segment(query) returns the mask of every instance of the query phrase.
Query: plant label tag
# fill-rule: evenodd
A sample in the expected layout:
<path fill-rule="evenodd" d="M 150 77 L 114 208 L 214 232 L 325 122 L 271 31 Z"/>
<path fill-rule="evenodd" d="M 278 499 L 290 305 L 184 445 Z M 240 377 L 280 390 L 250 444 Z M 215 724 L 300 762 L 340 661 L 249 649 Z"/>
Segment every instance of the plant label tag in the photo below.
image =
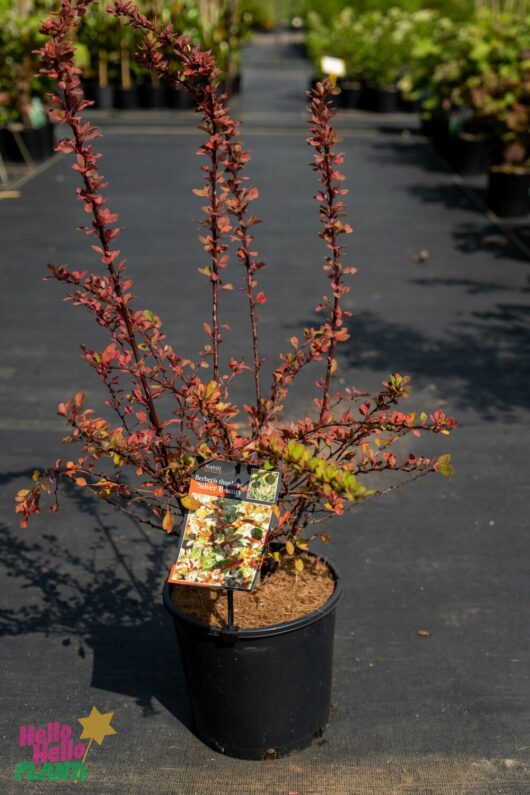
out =
<path fill-rule="evenodd" d="M 335 78 L 340 77 L 344 77 L 346 74 L 346 62 L 342 59 L 325 55 L 320 58 L 320 65 L 322 73 Z"/>
<path fill-rule="evenodd" d="M 252 590 L 256 581 L 280 488 L 280 472 L 242 463 L 215 460 L 207 463 L 195 472 L 190 483 L 189 495 L 194 498 L 195 504 L 187 512 L 180 542 L 178 556 L 168 578 L 171 583 L 237 590 Z"/>

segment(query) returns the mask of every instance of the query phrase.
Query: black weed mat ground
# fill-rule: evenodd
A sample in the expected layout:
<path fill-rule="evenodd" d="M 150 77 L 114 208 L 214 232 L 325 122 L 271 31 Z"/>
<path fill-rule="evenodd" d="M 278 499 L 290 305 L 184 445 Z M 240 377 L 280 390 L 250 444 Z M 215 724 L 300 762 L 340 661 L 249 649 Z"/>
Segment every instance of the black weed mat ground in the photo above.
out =
<path fill-rule="evenodd" d="M 530 760 L 528 444 L 530 271 L 525 246 L 526 227 L 500 227 L 480 209 L 480 189 L 464 191 L 432 154 L 412 117 L 375 118 L 351 114 L 341 117 L 353 234 L 349 240 L 350 261 L 360 269 L 350 294 L 351 338 L 341 353 L 342 378 L 361 387 L 375 388 L 391 370 L 413 375 L 415 406 L 442 407 L 462 422 L 454 437 L 414 443 L 415 450 L 451 451 L 456 471 L 453 479 L 431 478 L 371 503 L 336 523 L 328 553 L 341 570 L 346 589 L 338 613 L 332 718 L 328 730 L 310 749 L 276 762 L 245 762 L 228 759 L 204 747 L 194 736 L 171 624 L 161 608 L 161 583 L 175 552 L 172 540 L 141 530 L 98 503 L 71 493 L 57 515 L 44 515 L 20 531 L 13 513 L 12 498 L 34 471 L 64 454 L 60 441 L 63 430 L 55 405 L 83 387 L 89 405 L 101 405 L 98 383 L 79 357 L 79 342 L 97 345 L 102 339 L 82 311 L 62 303 L 60 286 L 40 281 L 49 261 L 83 268 L 91 255 L 73 228 L 84 221 L 82 209 L 72 198 L 76 176 L 62 157 L 23 188 L 21 199 L 0 204 L 3 353 L 1 366 L 2 594 L 2 793 L 68 791 L 95 793 L 211 795 L 381 795 L 388 793 L 526 795 L 530 790 Z M 163 114 L 104 117 L 103 170 L 112 185 L 111 202 L 127 228 L 122 239 L 140 306 L 160 314 L 176 350 L 194 351 L 210 304 L 207 286 L 195 269 L 204 262 L 189 219 L 200 216 L 200 203 L 189 191 L 200 182 L 192 117 Z M 309 73 L 306 63 L 291 58 L 275 64 L 266 38 L 248 51 L 243 95 L 238 103 L 254 158 L 250 173 L 262 192 L 255 211 L 267 222 L 257 229 L 258 247 L 270 265 L 260 281 L 269 301 L 261 308 L 269 367 L 290 336 L 314 318 L 313 309 L 323 291 L 314 186 L 305 139 L 302 93 Z M 93 708 L 112 713 L 117 734 L 90 751 L 88 780 L 77 784 L 14 782 L 15 763 L 29 760 L 28 748 L 18 748 L 19 725 L 75 722 Z M 247 321 L 235 291 L 226 300 L 225 318 L 233 328 L 230 345 L 241 354 Z M 291 413 L 304 409 L 311 377 L 296 394 Z"/>

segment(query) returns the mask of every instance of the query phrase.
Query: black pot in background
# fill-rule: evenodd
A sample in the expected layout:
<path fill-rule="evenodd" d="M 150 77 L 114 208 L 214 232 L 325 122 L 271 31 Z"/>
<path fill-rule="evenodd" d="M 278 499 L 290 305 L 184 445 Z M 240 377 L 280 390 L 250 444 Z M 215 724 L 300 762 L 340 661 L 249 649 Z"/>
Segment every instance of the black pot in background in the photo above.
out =
<path fill-rule="evenodd" d="M 490 210 L 500 217 L 521 217 L 530 214 L 530 171 L 526 170 L 511 171 L 505 170 L 501 167 L 492 167 L 489 171 L 489 176 L 487 194 L 487 205 Z"/>
<path fill-rule="evenodd" d="M 167 107 L 179 110 L 186 110 L 193 109 L 195 106 L 193 98 L 187 90 L 182 89 L 182 90 L 173 88 L 171 85 L 165 83 L 164 88 L 165 98 Z"/>
<path fill-rule="evenodd" d="M 114 108 L 122 110 L 133 110 L 138 108 L 138 100 L 136 86 L 129 88 L 115 87 L 114 92 Z"/>
<path fill-rule="evenodd" d="M 400 94 L 399 101 L 399 108 L 402 112 L 411 113 L 418 113 L 421 111 L 422 103 L 419 99 L 414 100 L 410 100 L 405 98 Z"/>
<path fill-rule="evenodd" d="M 114 93 L 115 89 L 113 85 L 102 86 L 96 85 L 94 89 L 94 108 L 98 109 L 107 110 L 114 108 Z"/>
<path fill-rule="evenodd" d="M 154 84 L 150 82 L 137 84 L 137 97 L 139 107 L 145 109 L 160 109 L 166 107 L 164 87 L 160 84 Z"/>
<path fill-rule="evenodd" d="M 82 86 L 84 97 L 88 100 L 95 101 L 95 97 L 96 81 L 93 79 L 82 78 Z"/>
<path fill-rule="evenodd" d="M 241 93 L 242 83 L 242 77 L 241 72 L 237 72 L 232 78 L 232 92 L 234 95 Z"/>
<path fill-rule="evenodd" d="M 454 170 L 459 174 L 465 176 L 474 176 L 486 173 L 491 163 L 491 146 L 489 138 L 485 135 L 468 133 L 461 133 L 457 136 L 453 137 L 451 148 L 451 160 Z"/>
<path fill-rule="evenodd" d="M 46 147 L 48 154 L 47 156 L 51 156 L 55 150 L 55 130 L 56 124 L 48 120 L 46 127 L 46 136 L 47 138 Z"/>
<path fill-rule="evenodd" d="M 363 87 L 360 100 L 360 107 L 365 110 L 378 113 L 394 113 L 399 111 L 400 107 L 400 96 L 397 89 L 391 89 L 381 88 L 377 86 L 367 85 Z"/>
<path fill-rule="evenodd" d="M 218 96 L 222 95 L 227 93 L 229 97 L 235 95 L 239 93 L 241 89 L 241 73 L 236 73 L 230 79 L 224 78 L 220 83 L 217 92 Z"/>
<path fill-rule="evenodd" d="M 33 162 L 40 162 L 52 156 L 54 152 L 54 124 L 48 121 L 46 124 L 38 128 L 23 128 L 18 133 L 30 157 Z M 19 147 L 15 136 L 12 131 L 8 129 L 3 129 L 3 149 L 6 160 L 13 162 L 25 162 L 24 156 Z"/>
<path fill-rule="evenodd" d="M 328 722 L 330 712 L 332 661 L 334 637 L 335 609 L 341 594 L 341 584 L 334 571 L 336 586 L 333 595 L 321 609 L 298 619 L 268 627 L 239 630 L 232 634 L 222 629 L 202 624 L 180 612 L 170 598 L 171 590 L 177 586 L 165 583 L 163 593 L 165 607 L 172 615 L 181 652 L 190 697 L 196 734 L 209 746 L 222 753 L 242 759 L 262 759 L 278 757 L 309 745 L 314 738 L 320 736 Z"/>
<path fill-rule="evenodd" d="M 0 127 L 0 156 L 3 160 L 7 160 L 7 146 L 8 130 L 4 127 Z"/>
<path fill-rule="evenodd" d="M 431 117 L 430 119 L 423 121 L 422 126 L 423 131 L 428 134 L 435 150 L 444 157 L 449 157 L 451 152 L 451 145 L 452 139 L 449 128 L 449 118 L 444 114 L 439 114 Z"/>
<path fill-rule="evenodd" d="M 360 98 L 361 98 L 362 87 L 360 83 L 352 80 L 339 81 L 339 86 L 341 91 L 338 100 L 341 107 L 347 109 L 355 109 L 359 107 Z"/>

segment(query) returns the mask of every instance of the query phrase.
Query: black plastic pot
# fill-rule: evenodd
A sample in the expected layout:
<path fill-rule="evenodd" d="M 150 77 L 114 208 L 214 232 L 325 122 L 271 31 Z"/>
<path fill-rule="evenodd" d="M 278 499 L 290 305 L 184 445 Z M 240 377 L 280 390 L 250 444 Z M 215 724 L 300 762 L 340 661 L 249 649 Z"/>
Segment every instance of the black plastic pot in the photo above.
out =
<path fill-rule="evenodd" d="M 451 159 L 454 170 L 458 173 L 465 176 L 471 176 L 480 175 L 486 173 L 491 163 L 491 147 L 489 139 L 485 135 L 466 133 L 453 137 L 451 149 Z"/>
<path fill-rule="evenodd" d="M 160 84 L 154 84 L 147 82 L 145 83 L 137 84 L 137 95 L 139 107 L 145 109 L 160 109 L 166 106 L 164 87 Z"/>
<path fill-rule="evenodd" d="M 94 101 L 94 107 L 98 109 L 108 110 L 114 108 L 114 86 L 110 85 L 104 86 L 95 85 L 93 97 Z"/>
<path fill-rule="evenodd" d="M 19 131 L 18 134 L 30 157 L 33 162 L 40 162 L 52 156 L 54 152 L 54 123 L 48 122 L 40 128 L 24 128 Z M 3 150 L 6 160 L 13 162 L 24 162 L 25 160 L 23 153 L 17 142 L 17 136 L 9 129 L 4 129 L 2 134 L 3 142 Z"/>
<path fill-rule="evenodd" d="M 241 72 L 237 72 L 232 79 L 232 93 L 235 95 L 241 93 L 242 85 L 242 76 Z"/>
<path fill-rule="evenodd" d="M 500 217 L 521 217 L 530 213 L 530 170 L 509 171 L 494 167 L 490 169 L 487 193 L 487 204 L 490 210 Z"/>
<path fill-rule="evenodd" d="M 430 137 L 433 147 L 438 153 L 444 157 L 449 157 L 452 146 L 452 141 L 449 129 L 449 120 L 446 114 L 437 114 L 428 119 L 422 119 L 422 132 Z"/>
<path fill-rule="evenodd" d="M 371 112 L 382 113 L 394 113 L 400 111 L 400 95 L 397 89 L 391 89 L 381 88 L 377 86 L 366 85 L 363 88 L 360 100 L 360 107 Z"/>
<path fill-rule="evenodd" d="M 409 113 L 420 113 L 421 111 L 422 103 L 420 99 L 412 100 L 407 99 L 400 94 L 399 101 L 399 108 L 402 112 Z"/>
<path fill-rule="evenodd" d="M 96 100 L 95 99 L 95 94 L 96 82 L 94 79 L 86 78 L 82 78 L 81 83 L 82 88 L 85 99 L 92 101 Z"/>
<path fill-rule="evenodd" d="M 127 88 L 127 89 L 120 87 L 115 87 L 114 92 L 114 108 L 122 110 L 133 110 L 138 108 L 138 101 L 136 87 Z"/>
<path fill-rule="evenodd" d="M 342 108 L 349 109 L 354 109 L 358 108 L 361 95 L 362 87 L 360 83 L 352 80 L 339 81 L 340 91 L 339 101 Z"/>
<path fill-rule="evenodd" d="M 179 611 L 171 599 L 171 590 L 177 586 L 165 583 L 163 593 L 165 607 L 172 615 L 181 652 L 191 702 L 196 734 L 207 745 L 224 754 L 238 758 L 254 760 L 276 758 L 309 745 L 314 738 L 321 736 L 329 720 L 335 612 L 341 593 L 340 579 L 332 568 L 337 583 L 333 595 L 321 609 L 296 620 L 270 626 L 237 630 L 232 633 L 200 623 Z"/>
<path fill-rule="evenodd" d="M 220 81 L 217 91 L 217 95 L 220 96 L 226 93 L 230 97 L 240 93 L 241 89 L 241 73 L 236 73 L 229 78 L 225 78 Z"/>
<path fill-rule="evenodd" d="M 173 88 L 171 85 L 167 84 L 164 86 L 165 92 L 165 98 L 167 107 L 179 110 L 186 110 L 193 109 L 195 106 L 193 98 L 187 90 L 181 90 Z"/>

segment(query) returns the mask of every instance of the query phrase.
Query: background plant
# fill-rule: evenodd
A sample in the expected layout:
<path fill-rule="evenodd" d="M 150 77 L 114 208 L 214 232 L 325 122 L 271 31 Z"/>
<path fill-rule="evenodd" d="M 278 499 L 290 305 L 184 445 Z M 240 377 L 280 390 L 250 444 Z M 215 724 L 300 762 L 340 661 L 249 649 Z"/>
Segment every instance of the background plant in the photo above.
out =
<path fill-rule="evenodd" d="M 37 78 L 38 61 L 33 51 L 43 43 L 43 37 L 39 32 L 40 20 L 51 4 L 45 0 L 39 0 L 35 3 L 27 2 L 4 3 L 0 7 L 0 125 L 14 122 L 21 123 L 25 126 L 31 126 L 30 114 L 32 98 L 44 99 L 50 87 L 49 81 Z"/>
<path fill-rule="evenodd" d="M 45 473 L 35 472 L 32 486 L 17 493 L 17 508 L 23 527 L 31 515 L 40 511 L 42 496 L 52 495 L 51 511 L 59 510 L 59 485 L 65 479 L 149 523 L 171 532 L 194 500 L 187 495 L 191 474 L 202 462 L 217 458 L 248 462 L 282 470 L 276 535 L 305 548 L 303 530 L 382 491 L 370 486 L 370 478 L 388 469 L 408 480 L 431 472 L 452 473 L 448 455 L 429 458 L 393 450 L 393 445 L 405 436 L 423 433 L 448 434 L 456 422 L 438 410 L 431 415 L 401 412 L 396 404 L 408 395 L 410 378 L 393 373 L 374 397 L 351 386 L 336 392 L 337 347 L 349 339 L 342 299 L 350 289 L 346 279 L 356 270 L 343 264 L 344 237 L 352 231 L 344 219 L 343 155 L 336 150 L 339 139 L 332 126 L 331 83 L 320 83 L 310 96 L 310 145 L 319 186 L 316 196 L 326 254 L 323 265 L 329 288 L 317 308 L 323 320 L 291 338 L 291 350 L 280 353 L 270 384 L 264 384 L 259 336 L 259 307 L 267 300 L 257 283 L 262 263 L 254 247 L 253 228 L 258 221 L 250 207 L 259 194 L 243 174 L 249 155 L 241 141 L 238 128 L 217 91 L 220 73 L 212 56 L 166 25 L 148 20 L 133 3 L 117 1 L 114 12 L 142 35 L 141 62 L 159 77 L 192 92 L 206 139 L 201 149 L 203 184 L 194 191 L 204 200 L 200 239 L 206 260 L 199 270 L 206 280 L 211 296 L 211 316 L 203 325 L 206 341 L 196 360 L 183 359 L 166 340 L 160 319 L 151 311 L 137 308 L 125 262 L 115 243 L 120 233 L 117 216 L 107 205 L 94 142 L 101 134 L 81 116 L 88 104 L 80 92 L 80 75 L 74 59 L 73 35 L 91 0 L 61 0 L 60 11 L 41 26 L 48 39 L 41 51 L 41 74 L 57 81 L 51 104 L 54 119 L 71 128 L 71 137 L 60 140 L 57 150 L 72 155 L 82 183 L 77 194 L 92 222 L 80 230 L 88 236 L 101 265 L 96 272 L 72 270 L 63 264 L 49 266 L 51 276 L 69 287 L 69 301 L 84 307 L 109 334 L 109 344 L 101 351 L 82 346 L 83 357 L 96 372 L 107 390 L 106 406 L 115 412 L 112 421 L 85 407 L 82 391 L 58 408 L 72 429 L 66 443 L 80 445 L 80 453 Z M 220 355 L 228 330 L 222 315 L 223 292 L 234 288 L 227 278 L 231 245 L 235 251 L 249 316 L 250 363 Z M 301 370 L 316 363 L 322 368 L 312 414 L 291 423 L 281 417 L 293 381 Z M 249 372 L 255 397 L 239 407 L 230 400 L 231 383 Z M 161 416 L 169 398 L 174 408 Z"/>
<path fill-rule="evenodd" d="M 508 14 L 498 15 L 485 10 L 478 13 L 473 20 L 464 25 L 438 26 L 433 35 L 433 40 L 436 44 L 436 52 L 422 62 L 420 58 L 416 60 L 417 67 L 411 79 L 414 94 L 423 93 L 426 97 L 425 108 L 431 115 L 441 108 L 461 113 L 463 117 L 471 118 L 479 108 L 474 107 L 474 98 L 479 96 L 475 89 L 487 90 L 500 80 L 509 79 L 516 82 L 522 77 L 524 70 L 525 52 L 530 44 L 530 18 Z"/>

